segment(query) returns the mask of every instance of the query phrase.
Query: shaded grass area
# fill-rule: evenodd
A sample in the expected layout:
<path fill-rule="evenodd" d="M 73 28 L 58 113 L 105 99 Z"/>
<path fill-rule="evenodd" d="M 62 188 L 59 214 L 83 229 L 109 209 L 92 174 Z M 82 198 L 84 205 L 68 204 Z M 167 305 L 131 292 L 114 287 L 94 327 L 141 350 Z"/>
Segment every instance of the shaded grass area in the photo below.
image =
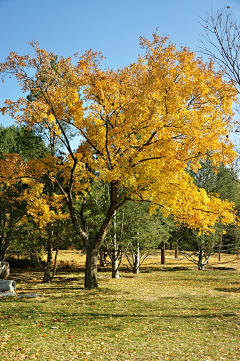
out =
<path fill-rule="evenodd" d="M 99 277 L 100 289 L 88 291 L 83 289 L 83 272 L 60 272 L 51 285 L 40 284 L 41 279 L 37 272 L 12 274 L 12 278 L 18 279 L 17 292 L 39 293 L 40 297 L 19 299 L 15 298 L 0 299 L 0 360 L 85 360 L 89 361 L 108 360 L 164 360 L 187 361 L 219 360 L 240 361 L 240 274 L 236 271 L 210 270 L 203 272 L 193 270 L 165 271 L 159 270 L 137 274 L 122 273 L 120 280 L 111 280 L 109 273 L 100 272 Z"/>

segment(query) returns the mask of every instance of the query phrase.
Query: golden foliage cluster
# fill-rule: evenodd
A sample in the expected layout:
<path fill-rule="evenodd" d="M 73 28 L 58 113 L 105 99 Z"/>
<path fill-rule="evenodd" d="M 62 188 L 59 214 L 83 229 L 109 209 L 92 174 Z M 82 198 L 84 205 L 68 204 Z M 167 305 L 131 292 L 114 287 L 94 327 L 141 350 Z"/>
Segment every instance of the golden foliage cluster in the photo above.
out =
<path fill-rule="evenodd" d="M 210 156 L 214 167 L 221 163 L 230 164 L 236 156 L 229 136 L 232 126 L 232 104 L 236 99 L 236 91 L 233 85 L 223 79 L 222 73 L 215 70 L 212 62 L 206 64 L 185 46 L 179 50 L 167 39 L 154 34 L 152 41 L 141 37 L 140 42 L 145 54 L 134 63 L 117 70 L 101 68 L 102 54 L 89 51 L 79 58 L 58 58 L 52 53 L 39 48 L 38 43 L 31 43 L 36 55 L 32 58 L 28 55 L 20 56 L 12 51 L 4 63 L 0 64 L 0 71 L 4 77 L 8 74 L 15 75 L 23 91 L 31 94 L 32 100 L 21 98 L 17 101 L 6 100 L 1 110 L 2 114 L 8 113 L 20 123 L 26 125 L 28 129 L 35 129 L 36 125 L 43 127 L 51 137 L 60 139 L 68 153 L 64 160 L 53 154 L 48 154 L 44 158 L 31 160 L 25 165 L 17 155 L 8 155 L 0 165 L 3 182 L 11 183 L 20 176 L 31 188 L 22 196 L 32 202 L 31 214 L 42 223 L 55 219 L 50 209 L 52 203 L 60 216 L 61 203 L 67 195 L 65 190 L 71 180 L 75 194 L 83 193 L 90 187 L 90 178 L 100 179 L 112 183 L 118 188 L 124 188 L 129 198 L 137 200 L 149 200 L 152 204 L 152 211 L 160 205 L 165 215 L 172 214 L 180 221 L 205 232 L 211 230 L 219 219 L 225 224 L 235 222 L 234 204 L 209 195 L 205 191 L 196 187 L 186 170 L 190 167 L 195 171 L 199 170 L 200 162 Z M 57 182 L 62 193 L 49 198 L 43 194 L 41 179 L 45 174 L 52 183 Z M 66 125 L 71 125 L 80 137 L 78 149 L 73 152 L 65 130 Z M 35 75 L 31 77 L 26 73 L 29 68 L 35 69 Z M 61 187 L 59 183 L 59 174 L 61 178 Z"/>

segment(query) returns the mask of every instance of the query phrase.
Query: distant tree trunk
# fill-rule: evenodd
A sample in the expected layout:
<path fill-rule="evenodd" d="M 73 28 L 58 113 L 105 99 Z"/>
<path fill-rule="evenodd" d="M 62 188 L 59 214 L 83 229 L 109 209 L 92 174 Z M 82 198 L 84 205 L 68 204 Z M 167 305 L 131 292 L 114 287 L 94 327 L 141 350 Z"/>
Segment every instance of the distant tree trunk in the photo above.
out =
<path fill-rule="evenodd" d="M 169 248 L 171 250 L 173 250 L 173 243 L 174 242 L 170 241 Z"/>
<path fill-rule="evenodd" d="M 178 259 L 178 241 L 176 241 L 175 244 L 175 259 Z"/>
<path fill-rule="evenodd" d="M 107 261 L 106 263 L 107 253 L 103 248 L 104 247 L 101 247 L 99 252 L 100 260 L 100 267 L 106 267 Z"/>
<path fill-rule="evenodd" d="M 55 255 L 54 266 L 53 265 L 53 242 L 54 230 L 52 222 L 49 226 L 50 226 L 50 236 L 47 242 L 47 263 L 46 267 L 44 271 L 43 283 L 50 283 L 56 274 L 57 264 L 58 246 L 57 246 Z M 38 264 L 39 262 L 37 255 L 35 250 L 35 257 L 37 258 Z M 58 242 L 59 244 L 59 239 Z M 53 266 L 53 271 L 52 269 Z"/>
<path fill-rule="evenodd" d="M 204 265 L 203 260 L 203 252 L 202 245 L 199 250 L 199 255 L 198 266 L 198 270 L 204 270 L 205 263 Z"/>
<path fill-rule="evenodd" d="M 52 251 L 53 251 L 52 247 L 52 243 L 53 242 L 49 241 L 47 247 L 47 263 L 46 268 L 44 273 L 43 282 L 44 283 L 50 283 L 51 281 L 51 275 L 52 259 Z"/>
<path fill-rule="evenodd" d="M 133 258 L 133 265 L 134 263 L 133 273 L 138 273 L 141 271 L 139 270 L 140 264 L 140 256 L 139 241 L 137 244 L 137 248 Z"/>
<path fill-rule="evenodd" d="M 112 261 L 112 278 L 116 278 L 117 280 L 119 277 L 119 273 L 118 256 L 118 252 L 117 235 L 117 218 L 116 211 L 114 212 L 113 221 L 113 227 L 114 231 L 113 238 L 113 244 Z"/>
<path fill-rule="evenodd" d="M 13 233 L 15 224 L 17 223 L 14 214 L 13 206 L 11 207 L 10 207 L 9 211 L 4 208 L 6 207 L 1 207 L 0 212 L 1 236 L 0 234 L 0 260 L 1 262 L 4 258 L 7 250 L 10 245 L 12 240 L 13 240 Z M 7 217 L 10 216 L 9 218 Z"/>
<path fill-rule="evenodd" d="M 209 252 L 208 257 L 205 256 L 205 261 L 203 260 L 204 256 L 204 235 L 202 232 L 201 239 L 201 243 L 199 249 L 199 253 L 198 266 L 198 270 L 204 270 L 205 267 L 208 263 L 212 253 L 213 248 L 213 244 L 210 251 Z"/>
<path fill-rule="evenodd" d="M 201 239 L 201 245 L 200 243 L 199 249 L 198 270 L 204 270 L 204 267 L 205 265 L 203 261 L 203 254 L 204 240 L 204 236 L 202 232 L 201 236 L 200 241 Z"/>
<path fill-rule="evenodd" d="M 112 265 L 112 278 L 118 279 L 119 277 L 118 263 L 118 259 L 116 258 L 114 260 L 113 258 Z M 114 257 L 118 257 L 115 255 L 114 255 Z M 116 251 L 115 252 L 116 254 Z"/>
<path fill-rule="evenodd" d="M 219 243 L 218 258 L 219 261 L 221 261 L 221 254 L 222 240 L 222 234 L 221 232 Z"/>
<path fill-rule="evenodd" d="M 137 250 L 134 256 L 134 264 L 133 273 L 138 273 L 140 272 L 139 268 L 140 264 L 140 258 L 139 243 L 137 249 Z"/>
<path fill-rule="evenodd" d="M 163 240 L 161 243 L 161 264 L 166 264 L 165 253 L 165 243 Z"/>

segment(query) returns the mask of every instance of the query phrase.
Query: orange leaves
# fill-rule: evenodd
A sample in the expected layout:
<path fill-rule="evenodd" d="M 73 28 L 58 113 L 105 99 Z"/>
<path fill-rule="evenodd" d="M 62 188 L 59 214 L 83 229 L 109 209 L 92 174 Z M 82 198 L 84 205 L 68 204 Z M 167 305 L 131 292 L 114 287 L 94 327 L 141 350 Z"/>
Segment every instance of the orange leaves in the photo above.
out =
<path fill-rule="evenodd" d="M 10 153 L 12 154 L 6 154 L 4 155 L 4 159 L 0 159 L 0 183 L 13 184 L 20 180 L 25 175 L 26 165 L 19 154 L 15 153 Z"/>

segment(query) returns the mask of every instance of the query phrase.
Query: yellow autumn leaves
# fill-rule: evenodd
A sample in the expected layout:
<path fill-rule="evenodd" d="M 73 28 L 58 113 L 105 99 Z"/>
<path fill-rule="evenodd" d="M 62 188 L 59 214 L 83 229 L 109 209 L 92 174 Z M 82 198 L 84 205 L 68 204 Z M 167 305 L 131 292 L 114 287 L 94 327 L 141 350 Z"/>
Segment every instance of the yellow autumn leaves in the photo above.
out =
<path fill-rule="evenodd" d="M 165 38 L 161 38 L 155 33 L 152 41 L 141 37 L 141 44 L 146 53 L 134 63 L 119 70 L 108 69 L 104 70 L 98 65 L 102 58 L 101 54 L 89 51 L 75 62 L 70 58 L 56 58 L 54 54 L 39 48 L 36 43 L 31 44 L 35 51 L 35 59 L 28 56 L 22 57 L 12 53 L 0 67 L 0 71 L 4 74 L 11 72 L 16 76 L 22 88 L 32 94 L 31 102 L 22 98 L 17 102 L 6 101 L 5 105 L 1 110 L 3 114 L 8 113 L 32 130 L 39 124 L 44 127 L 50 138 L 57 137 L 68 152 L 63 160 L 52 154 L 40 159 L 36 159 L 23 166 L 21 177 L 31 175 L 37 185 L 45 174 L 52 183 L 57 183 L 63 197 L 55 195 L 58 201 L 48 198 L 34 186 L 30 185 L 31 202 L 35 203 L 31 209 L 32 215 L 43 222 L 53 219 L 49 206 L 54 203 L 60 217 L 60 205 L 66 195 L 65 189 L 71 179 L 75 194 L 83 194 L 90 186 L 90 180 L 103 180 L 114 184 L 116 188 L 125 189 L 128 198 L 139 200 L 144 199 L 152 202 L 152 210 L 159 205 L 165 214 L 173 214 L 179 221 L 206 232 L 212 229 L 219 220 L 227 224 L 235 221 L 235 217 L 232 203 L 218 199 L 197 188 L 186 171 L 189 167 L 196 171 L 200 166 L 200 162 L 210 155 L 214 166 L 222 163 L 230 165 L 236 155 L 229 137 L 232 125 L 232 104 L 236 99 L 236 91 L 231 83 L 224 81 L 220 72 L 216 72 L 213 63 L 206 64 L 185 46 L 179 50 Z M 68 124 L 75 129 L 80 137 L 78 149 L 73 152 L 65 128 Z M 14 169 L 21 160 L 9 163 L 9 176 L 4 178 L 8 183 L 13 181 Z M 34 67 L 36 74 L 30 79 L 25 73 L 25 66 Z"/>

